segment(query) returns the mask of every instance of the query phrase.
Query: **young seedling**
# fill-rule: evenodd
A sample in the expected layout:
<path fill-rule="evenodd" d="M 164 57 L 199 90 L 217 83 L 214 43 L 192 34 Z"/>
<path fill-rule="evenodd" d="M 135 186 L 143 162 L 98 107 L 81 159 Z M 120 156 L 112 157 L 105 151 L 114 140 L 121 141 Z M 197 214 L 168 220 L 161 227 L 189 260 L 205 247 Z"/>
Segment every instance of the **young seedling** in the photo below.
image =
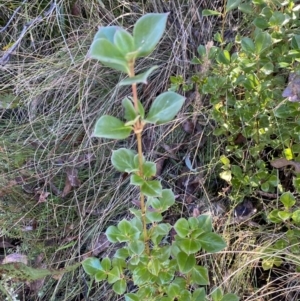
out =
<path fill-rule="evenodd" d="M 131 301 L 144 300 L 205 300 L 206 296 L 205 288 L 201 287 L 209 284 L 208 272 L 207 268 L 197 264 L 195 254 L 201 250 L 212 253 L 222 250 L 226 245 L 223 239 L 217 234 L 213 232 L 211 218 L 204 215 L 198 217 L 180 218 L 173 226 L 177 234 L 173 243 L 168 238 L 172 226 L 168 223 L 163 223 L 162 213 L 168 210 L 175 202 L 175 196 L 171 189 L 163 189 L 160 181 L 152 179 L 156 173 L 156 165 L 144 157 L 142 147 L 142 135 L 144 127 L 148 123 L 158 125 L 171 121 L 181 109 L 185 98 L 177 93 L 169 91 L 161 94 L 153 102 L 147 114 L 137 95 L 137 84 L 146 83 L 149 76 L 158 66 L 152 67 L 143 73 L 136 75 L 134 67 L 137 59 L 151 54 L 163 35 L 166 25 L 168 14 L 160 14 L 154 13 L 145 15 L 138 20 L 134 26 L 132 34 L 122 28 L 115 26 L 101 27 L 96 34 L 90 49 L 89 56 L 99 61 L 104 65 L 127 74 L 128 78 L 121 81 L 120 85 L 132 85 L 132 98 L 125 98 L 122 102 L 124 109 L 124 121 L 112 116 L 107 115 L 101 116 L 96 123 L 93 135 L 100 138 L 117 139 L 125 139 L 134 132 L 137 142 L 137 151 L 125 148 L 113 151 L 111 158 L 111 163 L 118 171 L 130 173 L 130 183 L 140 188 L 140 209 L 133 208 L 129 209 L 133 216 L 130 220 L 124 219 L 119 222 L 117 226 L 110 226 L 106 231 L 107 239 L 113 243 L 124 243 L 123 247 L 117 249 L 113 259 L 107 257 L 100 260 L 96 258 L 89 258 L 83 261 L 83 267 L 86 273 L 97 281 L 106 280 L 117 294 L 125 294 L 125 300 Z M 128 281 L 133 283 L 137 289 L 133 292 L 126 293 Z M 239 300 L 235 295 L 230 294 L 230 300 Z M 221 300 L 227 296 L 222 294 Z"/>

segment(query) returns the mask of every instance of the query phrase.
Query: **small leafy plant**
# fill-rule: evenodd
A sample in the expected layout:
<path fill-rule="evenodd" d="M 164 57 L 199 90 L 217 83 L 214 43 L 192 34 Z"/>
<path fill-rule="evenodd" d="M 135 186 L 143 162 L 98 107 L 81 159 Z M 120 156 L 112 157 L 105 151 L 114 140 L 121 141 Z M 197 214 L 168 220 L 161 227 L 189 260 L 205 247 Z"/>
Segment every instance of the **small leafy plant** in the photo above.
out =
<path fill-rule="evenodd" d="M 295 209 L 296 199 L 291 192 L 284 192 L 280 197 L 280 205 L 284 208 L 276 209 L 272 210 L 268 215 L 268 220 L 273 223 L 277 224 L 281 226 L 284 225 L 287 229 L 283 236 L 270 246 L 266 248 L 263 248 L 263 253 L 266 255 L 263 255 L 262 266 L 264 270 L 268 270 L 275 266 L 279 266 L 283 264 L 283 258 L 290 256 L 291 261 L 296 265 L 296 272 L 300 272 L 300 263 L 298 259 L 300 252 L 299 241 L 300 235 L 300 231 L 298 228 L 300 224 L 300 210 L 296 208 Z"/>
<path fill-rule="evenodd" d="M 211 117 L 216 123 L 214 132 L 215 136 L 224 138 L 225 144 L 224 154 L 221 160 L 223 170 L 219 176 L 232 187 L 230 197 L 236 201 L 242 201 L 244 197 L 252 194 L 259 190 L 265 193 L 273 193 L 277 190 L 281 193 L 290 189 L 282 186 L 276 170 L 270 168 L 268 162 L 275 157 L 281 156 L 288 160 L 299 161 L 299 100 L 299 64 L 300 44 L 299 19 L 299 6 L 293 0 L 285 1 L 271 1 L 255 0 L 249 1 L 227 0 L 223 13 L 207 10 L 203 11 L 204 16 L 220 16 L 222 19 L 235 8 L 244 13 L 247 19 L 248 28 L 244 29 L 246 35 L 242 36 L 242 30 L 236 34 L 234 41 L 225 41 L 223 29 L 213 37 L 217 45 L 199 45 L 198 50 L 198 56 L 193 59 L 191 63 L 210 66 L 206 73 L 194 74 L 187 80 L 197 84 L 201 95 L 210 95 L 210 102 L 212 106 Z M 180 86 L 184 88 L 188 85 L 182 80 L 173 78 L 171 81 L 174 92 Z M 290 73 L 288 87 L 285 81 Z"/>
<path fill-rule="evenodd" d="M 104 65 L 127 74 L 128 78 L 121 81 L 119 85 L 132 85 L 132 97 L 125 98 L 122 102 L 124 109 L 124 121 L 115 117 L 106 115 L 100 117 L 95 126 L 93 137 L 113 139 L 125 139 L 134 133 L 137 140 L 137 152 L 123 147 L 112 152 L 111 163 L 118 171 L 130 174 L 130 184 L 139 188 L 140 202 L 140 209 L 130 208 L 133 218 L 121 220 L 117 226 L 109 226 L 106 232 L 107 239 L 119 247 L 115 253 L 113 259 L 106 257 L 101 260 L 97 258 L 87 258 L 82 264 L 85 272 L 97 281 L 107 281 L 118 295 L 125 294 L 125 300 L 129 301 L 146 300 L 162 300 L 166 301 L 177 300 L 206 300 L 206 292 L 203 286 L 208 285 L 209 281 L 208 271 L 206 267 L 198 265 L 195 254 L 201 250 L 212 253 L 217 252 L 225 248 L 225 242 L 218 234 L 213 232 L 211 218 L 205 215 L 197 217 L 181 218 L 173 225 L 163 222 L 163 215 L 175 202 L 175 196 L 171 189 L 164 189 L 159 181 L 154 178 L 156 174 L 156 165 L 143 156 L 142 143 L 142 132 L 147 123 L 158 125 L 171 121 L 180 110 L 184 102 L 184 97 L 172 91 L 164 92 L 154 100 L 147 113 L 137 94 L 137 84 L 146 83 L 149 76 L 158 66 L 152 67 L 143 73 L 136 75 L 134 67 L 137 59 L 149 55 L 154 49 L 161 38 L 165 29 L 168 14 L 160 14 L 152 13 L 141 17 L 134 26 L 132 34 L 122 28 L 115 26 L 101 27 L 95 36 L 90 49 L 89 56 L 99 61 Z M 213 300 L 239 300 L 234 294 L 224 294 L 219 289 L 218 298 L 213 295 Z M 170 231 L 172 228 L 177 232 L 173 242 L 170 237 Z M 128 292 L 128 283 L 134 284 L 134 291 Z"/>

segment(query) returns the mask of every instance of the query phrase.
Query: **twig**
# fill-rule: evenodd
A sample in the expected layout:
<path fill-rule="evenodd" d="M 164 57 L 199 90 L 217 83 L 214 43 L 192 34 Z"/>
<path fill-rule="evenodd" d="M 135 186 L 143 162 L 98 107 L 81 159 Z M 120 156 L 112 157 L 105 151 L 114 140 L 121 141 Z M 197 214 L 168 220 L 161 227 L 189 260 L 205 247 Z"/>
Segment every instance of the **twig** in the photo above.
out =
<path fill-rule="evenodd" d="M 16 41 L 10 48 L 6 50 L 4 54 L 0 59 L 0 65 L 4 66 L 9 60 L 10 56 L 18 46 L 25 35 L 29 29 L 30 28 L 35 24 L 38 23 L 43 20 L 43 17 L 45 17 L 51 14 L 54 9 L 56 5 L 55 2 L 53 2 L 48 10 L 41 16 L 41 15 L 37 17 L 29 22 L 25 24 L 19 37 Z"/>

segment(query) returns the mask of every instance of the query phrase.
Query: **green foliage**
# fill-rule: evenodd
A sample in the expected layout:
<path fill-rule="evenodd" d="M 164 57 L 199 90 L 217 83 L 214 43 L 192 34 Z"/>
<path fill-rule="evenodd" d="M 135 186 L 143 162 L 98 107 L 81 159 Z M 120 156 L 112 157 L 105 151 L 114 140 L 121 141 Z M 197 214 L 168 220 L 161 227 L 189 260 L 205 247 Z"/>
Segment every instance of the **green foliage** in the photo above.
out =
<path fill-rule="evenodd" d="M 116 293 L 122 295 L 127 291 L 127 282 L 132 281 L 137 288 L 137 292 L 125 294 L 125 300 L 204 300 L 206 295 L 204 288 L 200 287 L 209 284 L 208 268 L 198 265 L 195 255 L 199 251 L 213 253 L 218 252 L 226 247 L 226 243 L 218 234 L 213 232 L 211 217 L 204 215 L 198 217 L 180 218 L 173 226 L 168 223 L 163 223 L 163 213 L 169 209 L 175 202 L 174 193 L 169 189 L 163 189 L 161 182 L 152 178 L 156 175 L 156 163 L 144 159 L 141 146 L 141 134 L 146 123 L 161 124 L 171 121 L 182 108 L 185 98 L 177 93 L 171 91 L 163 93 L 154 100 L 146 116 L 142 105 L 136 97 L 136 83 L 146 83 L 149 74 L 158 67 L 153 67 L 136 77 L 133 69 L 136 58 L 147 56 L 153 51 L 163 34 L 168 14 L 148 14 L 139 19 L 135 24 L 132 35 L 122 28 L 113 26 L 100 28 L 93 41 L 90 51 L 90 56 L 98 60 L 104 65 L 127 73 L 129 77 L 122 81 L 120 85 L 132 85 L 133 93 L 133 98 L 125 98 L 122 102 L 126 122 L 114 117 L 105 115 L 99 118 L 95 126 L 94 136 L 103 138 L 116 139 L 123 139 L 128 137 L 132 131 L 137 135 L 138 152 L 124 148 L 113 151 L 111 158 L 111 163 L 118 171 L 130 173 L 130 184 L 137 186 L 140 191 L 140 209 L 131 208 L 130 212 L 135 216 L 131 219 L 124 219 L 116 225 L 109 226 L 106 231 L 106 237 L 112 243 L 126 243 L 117 249 L 112 260 L 107 257 L 100 260 L 96 258 L 87 258 L 82 264 L 85 271 L 94 281 L 107 281 Z M 220 61 L 230 61 L 229 51 L 220 56 Z M 170 241 L 170 232 L 172 228 L 176 231 L 174 241 Z"/>
<path fill-rule="evenodd" d="M 298 118 L 300 108 L 298 103 L 285 101 L 282 95 L 286 86 L 285 77 L 292 71 L 298 74 L 299 68 L 299 31 L 291 29 L 299 26 L 299 12 L 293 0 L 282 3 L 276 3 L 264 1 L 254 1 L 246 3 L 238 0 L 226 1 L 226 8 L 222 18 L 229 11 L 237 8 L 252 18 L 254 27 L 249 36 L 236 36 L 234 49 L 232 43 L 226 44 L 221 33 L 215 34 L 215 39 L 220 46 L 207 47 L 201 44 L 198 48 L 199 56 L 193 59 L 194 64 L 209 64 L 209 72 L 192 75 L 189 81 L 198 82 L 200 95 L 209 94 L 211 103 L 213 107 L 211 115 L 217 125 L 214 131 L 215 136 L 226 138 L 225 155 L 229 161 L 228 165 L 223 163 L 220 177 L 232 187 L 230 198 L 237 200 L 241 200 L 258 189 L 265 192 L 272 193 L 277 189 L 283 193 L 285 188 L 280 185 L 277 171 L 269 168 L 266 162 L 262 161 L 262 155 L 266 148 L 276 149 L 276 154 L 290 160 L 300 161 L 300 154 L 297 146 L 300 142 L 300 137 L 297 133 L 299 126 Z M 183 87 L 186 83 L 182 81 L 171 79 L 173 90 Z M 289 83 L 291 93 L 297 94 L 297 83 Z M 289 100 L 297 99 L 297 95 L 287 96 Z M 205 16 L 216 14 L 213 12 L 205 11 Z"/>

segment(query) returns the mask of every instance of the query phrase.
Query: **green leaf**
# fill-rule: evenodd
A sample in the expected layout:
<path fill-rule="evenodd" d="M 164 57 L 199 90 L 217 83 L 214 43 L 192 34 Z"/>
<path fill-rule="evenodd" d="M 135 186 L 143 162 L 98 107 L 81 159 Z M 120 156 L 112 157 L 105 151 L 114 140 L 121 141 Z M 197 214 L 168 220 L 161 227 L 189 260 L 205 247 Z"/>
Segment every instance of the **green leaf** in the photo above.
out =
<path fill-rule="evenodd" d="M 135 284 L 136 285 L 142 285 L 148 282 L 153 276 L 149 271 L 148 272 L 147 266 L 143 265 L 142 266 L 138 266 L 138 267 L 134 269 L 132 277 Z"/>
<path fill-rule="evenodd" d="M 104 258 L 103 258 L 101 262 L 101 266 L 102 266 L 104 271 L 107 271 L 111 269 L 111 262 L 110 258 L 106 257 Z"/>
<path fill-rule="evenodd" d="M 262 32 L 258 33 L 255 39 L 255 49 L 257 54 L 261 54 L 267 49 L 271 46 L 272 46 L 272 39 L 270 35 L 266 32 Z"/>
<path fill-rule="evenodd" d="M 187 273 L 191 271 L 196 264 L 195 254 L 187 255 L 187 254 L 183 252 L 179 252 L 176 258 L 180 272 L 185 273 Z"/>
<path fill-rule="evenodd" d="M 163 189 L 162 192 L 162 194 L 160 198 L 161 206 L 161 212 L 163 212 L 165 211 L 175 203 L 175 196 L 172 190 L 170 189 Z"/>
<path fill-rule="evenodd" d="M 199 228 L 205 232 L 211 232 L 212 230 L 212 221 L 211 216 L 207 215 L 200 215 L 198 218 L 199 224 Z"/>
<path fill-rule="evenodd" d="M 278 213 L 277 213 L 279 218 L 283 221 L 285 221 L 289 219 L 291 217 L 291 213 L 284 211 L 278 211 Z"/>
<path fill-rule="evenodd" d="M 137 113 L 136 112 L 132 100 L 127 97 L 123 99 L 122 104 L 125 110 L 125 112 L 124 116 L 127 121 L 129 121 L 133 120 L 137 117 Z"/>
<path fill-rule="evenodd" d="M 196 288 L 198 289 L 194 290 L 192 298 L 192 301 L 206 301 L 206 293 L 204 288 Z"/>
<path fill-rule="evenodd" d="M 128 64 L 124 56 L 116 46 L 108 40 L 101 38 L 93 41 L 90 48 L 89 55 L 91 58 L 99 60 L 102 64 L 106 66 L 122 72 L 129 73 L 130 71 Z"/>
<path fill-rule="evenodd" d="M 253 12 L 253 8 L 252 8 L 251 4 L 247 3 L 241 3 L 238 7 L 238 9 L 242 12 L 246 14 L 251 14 Z"/>
<path fill-rule="evenodd" d="M 273 73 L 274 69 L 274 65 L 270 62 L 269 62 L 264 65 L 263 66 L 261 69 L 261 70 L 264 74 L 269 75 Z"/>
<path fill-rule="evenodd" d="M 262 263 L 262 267 L 264 271 L 269 270 L 274 267 L 274 265 L 278 267 L 284 262 L 278 257 L 271 257 L 273 258 L 263 259 Z"/>
<path fill-rule="evenodd" d="M 132 130 L 132 126 L 125 126 L 124 122 L 112 116 L 105 115 L 100 117 L 96 123 L 95 128 L 93 134 L 94 137 L 98 137 L 112 139 L 123 139 L 127 138 L 130 134 Z"/>
<path fill-rule="evenodd" d="M 219 174 L 220 178 L 224 180 L 229 183 L 230 183 L 232 179 L 232 175 L 230 170 L 226 170 L 224 171 Z"/>
<path fill-rule="evenodd" d="M 148 78 L 153 71 L 158 68 L 158 66 L 154 66 L 145 72 L 137 75 L 136 76 L 127 78 L 121 81 L 119 84 L 121 86 L 136 84 L 140 83 L 147 84 L 148 82 Z"/>
<path fill-rule="evenodd" d="M 145 110 L 141 102 L 138 100 L 138 110 L 140 115 L 143 120 L 145 116 Z"/>
<path fill-rule="evenodd" d="M 144 181 L 144 182 L 141 186 L 141 192 L 147 196 L 150 197 L 154 197 L 161 196 L 162 192 L 162 186 L 160 182 L 156 180 L 151 180 L 153 181 Z"/>
<path fill-rule="evenodd" d="M 116 45 L 118 49 L 123 55 L 126 59 L 126 55 L 131 52 L 133 52 L 135 51 L 134 40 L 131 34 L 126 31 L 125 29 L 121 28 L 119 28 L 116 32 L 114 36 L 114 45 Z"/>
<path fill-rule="evenodd" d="M 292 214 L 292 219 L 298 226 L 300 223 L 300 210 L 295 210 Z"/>
<path fill-rule="evenodd" d="M 282 221 L 278 216 L 278 212 L 280 211 L 276 209 L 274 210 L 273 210 L 269 213 L 267 217 L 271 222 L 276 223 L 281 223 Z"/>
<path fill-rule="evenodd" d="M 140 301 L 140 297 L 135 294 L 131 293 L 127 294 L 125 296 L 125 301 Z"/>
<path fill-rule="evenodd" d="M 117 282 L 120 278 L 121 274 L 120 276 L 120 271 L 118 267 L 113 267 L 108 273 L 107 282 L 110 284 Z"/>
<path fill-rule="evenodd" d="M 253 24 L 258 28 L 262 29 L 263 30 L 267 28 L 268 26 L 269 28 L 269 24 L 267 20 L 265 19 L 267 18 L 262 17 L 258 17 L 253 20 Z"/>
<path fill-rule="evenodd" d="M 150 273 L 156 276 L 159 276 L 159 273 L 161 269 L 161 264 L 159 259 L 157 258 L 153 258 L 148 262 L 147 266 Z"/>
<path fill-rule="evenodd" d="M 202 10 L 202 16 L 208 16 L 217 15 L 221 15 L 221 12 L 207 9 L 203 9 L 205 10 Z"/>
<path fill-rule="evenodd" d="M 225 294 L 221 300 L 222 301 L 239 301 L 239 296 L 238 298 L 235 294 L 229 293 L 227 294 Z"/>
<path fill-rule="evenodd" d="M 121 295 L 125 292 L 127 287 L 126 281 L 125 279 L 122 279 L 118 280 L 118 281 L 114 283 L 113 288 L 114 292 L 120 295 Z"/>
<path fill-rule="evenodd" d="M 223 296 L 223 293 L 221 289 L 220 288 L 216 288 L 211 294 L 211 296 L 213 300 L 214 301 L 221 301 Z"/>
<path fill-rule="evenodd" d="M 183 251 L 187 254 L 193 254 L 197 252 L 201 249 L 201 244 L 197 239 L 189 238 L 177 238 L 176 243 L 177 241 L 178 245 L 182 251 Z"/>
<path fill-rule="evenodd" d="M 117 227 L 113 226 L 109 226 L 106 231 L 106 233 L 105 231 L 108 240 L 113 243 L 119 242 L 119 239 L 118 239 L 121 235 L 121 233 Z"/>
<path fill-rule="evenodd" d="M 280 196 L 280 200 L 285 207 L 287 209 L 291 208 L 294 204 L 295 206 L 296 200 L 294 196 L 291 192 L 286 192 L 284 193 Z"/>
<path fill-rule="evenodd" d="M 156 175 L 156 164 L 150 161 L 146 161 L 143 165 L 143 174 L 146 178 L 150 178 Z"/>
<path fill-rule="evenodd" d="M 179 299 L 176 297 L 180 296 L 181 289 L 179 285 L 175 283 L 171 283 L 167 288 L 167 294 L 169 298 L 170 296 L 171 300 L 174 300 L 174 298 Z"/>
<path fill-rule="evenodd" d="M 136 174 L 132 174 L 130 178 L 130 184 L 138 186 L 141 186 L 145 181 L 142 177 Z"/>
<path fill-rule="evenodd" d="M 184 103 L 185 97 L 182 96 L 174 92 L 169 91 L 161 94 L 155 99 L 150 108 L 148 116 L 146 117 L 146 121 L 151 122 L 149 123 L 160 124 L 165 123 L 172 120 L 179 111 Z"/>
<path fill-rule="evenodd" d="M 273 27 L 282 26 L 283 26 L 289 22 L 290 17 L 289 17 L 281 12 L 277 11 L 274 11 L 269 21 L 269 25 Z"/>
<path fill-rule="evenodd" d="M 255 49 L 255 45 L 252 39 L 248 38 L 249 37 L 246 37 L 242 38 L 241 42 L 241 46 L 244 51 L 248 54 L 254 54 Z"/>
<path fill-rule="evenodd" d="M 148 223 L 156 223 L 162 221 L 163 218 L 160 212 L 146 211 L 147 224 Z"/>
<path fill-rule="evenodd" d="M 184 238 L 187 236 L 190 231 L 190 229 L 188 221 L 184 218 L 179 218 L 181 219 L 178 219 L 174 226 L 174 228 L 179 237 Z"/>
<path fill-rule="evenodd" d="M 128 249 L 126 248 L 121 248 L 117 250 L 114 256 L 115 258 L 126 259 L 129 255 Z"/>
<path fill-rule="evenodd" d="M 295 50 L 300 50 L 300 35 L 295 35 L 292 37 L 291 44 L 292 48 Z"/>
<path fill-rule="evenodd" d="M 138 238 L 138 236 L 140 232 L 136 227 L 132 226 L 132 224 L 128 221 L 125 218 L 118 223 L 118 226 L 117 226 L 121 233 L 129 239 L 133 237 Z"/>
<path fill-rule="evenodd" d="M 230 161 L 226 156 L 222 155 L 221 154 L 220 161 L 224 166 L 229 167 L 230 165 Z"/>
<path fill-rule="evenodd" d="M 107 277 L 107 273 L 104 271 L 100 271 L 102 270 L 98 271 L 95 275 L 95 280 L 98 282 L 105 280 Z"/>
<path fill-rule="evenodd" d="M 230 12 L 229 11 L 234 9 L 238 7 L 240 4 L 241 0 L 228 0 L 226 6 L 226 12 Z"/>
<path fill-rule="evenodd" d="M 83 265 L 84 270 L 88 275 L 93 276 L 100 270 L 103 270 L 102 265 L 101 267 L 100 260 L 97 258 L 86 258 L 82 263 L 82 267 Z"/>
<path fill-rule="evenodd" d="M 107 280 L 109 284 L 112 284 L 119 280 L 120 280 L 120 271 L 118 267 L 113 267 L 108 273 L 108 280 Z"/>
<path fill-rule="evenodd" d="M 207 233 L 205 233 L 199 236 L 198 239 L 200 242 L 203 249 L 208 252 L 213 253 L 218 252 L 222 250 L 226 247 L 226 244 L 222 237 L 215 233 L 209 232 Z"/>
<path fill-rule="evenodd" d="M 191 279 L 192 283 L 200 285 L 209 285 L 209 279 L 208 272 L 207 268 L 200 266 L 195 266 L 192 271 Z"/>
<path fill-rule="evenodd" d="M 141 255 L 143 252 L 145 248 L 145 246 L 144 242 L 138 240 L 136 241 L 131 242 L 128 246 L 131 252 L 132 252 L 137 255 Z"/>
<path fill-rule="evenodd" d="M 135 165 L 134 160 L 134 158 L 136 154 L 134 151 L 124 148 L 120 148 L 120 149 L 113 151 L 111 158 L 112 165 L 119 171 L 124 172 L 130 173 L 136 171 L 138 171 L 138 169 Z"/>
<path fill-rule="evenodd" d="M 223 63 L 221 64 L 229 65 L 230 63 L 230 54 L 228 50 L 220 50 L 218 55 L 217 58 L 218 63 Z"/>
<path fill-rule="evenodd" d="M 117 31 L 118 30 L 122 29 L 121 27 L 117 26 L 106 26 L 104 27 L 100 27 L 98 31 L 94 37 L 93 41 L 100 39 L 105 39 L 111 42 L 112 43 L 114 43 L 114 36 Z"/>
<path fill-rule="evenodd" d="M 168 14 L 168 13 L 161 14 L 157 13 L 150 13 L 143 16 L 135 23 L 133 31 L 133 35 L 134 39 L 135 47 L 138 53 L 137 57 L 144 57 L 150 54 L 154 49 L 161 38 L 165 30 Z"/>
<path fill-rule="evenodd" d="M 190 217 L 189 219 L 188 217 L 188 222 L 191 230 L 199 229 L 199 220 L 195 217 Z"/>

